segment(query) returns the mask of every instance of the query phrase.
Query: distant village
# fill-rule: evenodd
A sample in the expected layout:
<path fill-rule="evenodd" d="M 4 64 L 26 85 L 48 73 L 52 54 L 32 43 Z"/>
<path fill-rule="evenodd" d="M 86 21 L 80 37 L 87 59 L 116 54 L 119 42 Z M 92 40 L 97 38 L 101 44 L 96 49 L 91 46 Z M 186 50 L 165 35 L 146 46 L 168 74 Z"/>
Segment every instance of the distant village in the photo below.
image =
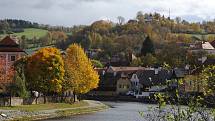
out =
<path fill-rule="evenodd" d="M 103 68 L 95 68 L 98 72 L 100 76 L 100 82 L 98 88 L 87 94 L 93 97 L 106 96 L 108 97 L 127 96 L 139 98 L 147 98 L 154 95 L 156 93 L 166 92 L 174 90 L 177 88 L 177 82 L 169 82 L 174 79 L 178 80 L 182 79 L 183 81 L 183 85 L 180 85 L 180 93 L 186 97 L 189 97 L 189 95 L 199 94 L 203 94 L 203 82 L 195 80 L 184 80 L 185 76 L 189 77 L 189 75 L 197 75 L 201 72 L 202 66 L 213 65 L 215 64 L 215 58 L 208 58 L 205 56 L 203 56 L 197 60 L 200 65 L 194 69 L 190 69 L 190 65 L 187 65 L 183 68 L 177 68 L 169 69 L 162 67 L 139 67 L 121 66 L 117 66 L 117 64 L 125 65 L 129 63 L 124 60 L 120 60 L 120 58 L 116 55 L 108 61 L 103 61 L 107 66 Z M 215 40 L 211 42 L 198 42 L 189 44 L 178 43 L 178 46 L 187 46 L 190 53 L 208 53 L 211 55 L 215 55 Z M 92 58 L 102 50 L 90 50 L 87 55 Z M 135 55 L 131 54 L 130 56 L 130 60 L 135 59 Z"/>
<path fill-rule="evenodd" d="M 169 82 L 174 79 L 177 80 L 182 79 L 186 76 L 198 74 L 201 70 L 201 66 L 198 67 L 193 70 L 190 69 L 188 64 L 183 68 L 178 68 L 170 69 L 162 67 L 136 67 L 126 66 L 127 62 L 125 60 L 121 60 L 117 55 L 109 60 L 104 60 L 102 63 L 107 66 L 100 68 L 94 68 L 100 76 L 100 80 L 98 88 L 95 89 L 86 94 L 90 97 L 115 97 L 120 96 L 131 97 L 139 99 L 150 97 L 156 93 L 161 92 L 170 91 L 178 88 L 177 85 L 178 82 Z M 10 36 L 6 36 L 5 38 L 0 41 L 0 55 L 5 61 L 4 65 L 6 69 L 21 57 L 34 53 L 34 51 L 29 52 L 24 50 L 20 48 L 18 44 L 18 40 Z M 193 43 L 189 45 L 184 45 L 178 42 L 179 46 L 188 46 L 190 52 L 194 53 L 205 52 L 210 54 L 215 55 L 215 40 L 211 42 L 199 42 Z M 197 93 L 203 93 L 202 86 L 202 82 L 196 82 L 196 80 L 186 80 L 180 88 L 180 93 L 184 95 L 184 96 L 188 96 Z M 215 59 L 209 59 L 206 57 L 202 57 L 198 59 L 200 65 L 215 65 Z M 89 58 L 93 58 L 97 54 L 102 51 L 98 49 L 93 49 L 95 50 L 91 50 L 85 51 Z M 6 78 L 1 78 L 1 91 L 4 91 L 4 85 L 10 83 L 10 80 L 4 79 Z M 137 58 L 131 53 L 129 60 Z M 118 63 L 125 66 L 117 66 Z M 66 54 L 63 50 L 61 54 Z"/>

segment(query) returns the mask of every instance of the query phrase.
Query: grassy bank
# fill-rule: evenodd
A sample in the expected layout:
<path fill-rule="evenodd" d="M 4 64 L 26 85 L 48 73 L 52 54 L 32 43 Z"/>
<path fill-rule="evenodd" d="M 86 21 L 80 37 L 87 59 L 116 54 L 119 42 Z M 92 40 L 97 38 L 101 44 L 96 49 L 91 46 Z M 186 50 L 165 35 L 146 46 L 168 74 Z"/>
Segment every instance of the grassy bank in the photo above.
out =
<path fill-rule="evenodd" d="M 90 113 L 96 112 L 104 109 L 108 108 L 107 106 L 102 103 L 98 101 L 94 101 L 87 100 L 83 101 L 82 101 L 71 104 L 63 103 L 52 103 L 33 105 L 27 105 L 8 107 L 0 107 L 1 113 L 6 115 L 8 117 L 1 117 L 0 120 L 19 121 L 39 120 L 41 120 L 53 118 L 63 117 L 75 115 Z"/>
<path fill-rule="evenodd" d="M 90 105 L 86 102 L 82 101 L 74 103 L 73 104 L 63 103 L 52 103 L 42 104 L 26 105 L 17 106 L 5 107 L 0 107 L 0 109 L 7 110 L 14 110 L 25 111 L 29 112 L 30 111 L 35 111 L 48 110 L 57 109 L 72 108 L 80 107 L 84 106 L 86 106 Z"/>

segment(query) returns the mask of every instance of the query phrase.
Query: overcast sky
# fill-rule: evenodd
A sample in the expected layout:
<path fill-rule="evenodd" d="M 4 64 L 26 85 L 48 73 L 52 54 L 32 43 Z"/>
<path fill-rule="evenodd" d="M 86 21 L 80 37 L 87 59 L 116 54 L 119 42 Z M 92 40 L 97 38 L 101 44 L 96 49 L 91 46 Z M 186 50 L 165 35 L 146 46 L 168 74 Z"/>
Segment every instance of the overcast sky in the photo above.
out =
<path fill-rule="evenodd" d="M 135 18 L 137 12 L 142 11 L 143 13 L 150 12 L 158 12 L 168 17 L 169 9 L 171 10 L 171 17 L 179 16 L 189 21 L 194 21 L 211 20 L 215 18 L 215 0 L 0 0 L 0 19 L 10 18 L 17 19 L 21 19 L 33 21 L 38 22 L 43 24 L 58 25 L 70 26 L 75 25 L 86 24 L 90 24 L 94 21 L 102 19 L 109 19 L 116 22 L 116 16 L 123 16 L 126 20 Z"/>

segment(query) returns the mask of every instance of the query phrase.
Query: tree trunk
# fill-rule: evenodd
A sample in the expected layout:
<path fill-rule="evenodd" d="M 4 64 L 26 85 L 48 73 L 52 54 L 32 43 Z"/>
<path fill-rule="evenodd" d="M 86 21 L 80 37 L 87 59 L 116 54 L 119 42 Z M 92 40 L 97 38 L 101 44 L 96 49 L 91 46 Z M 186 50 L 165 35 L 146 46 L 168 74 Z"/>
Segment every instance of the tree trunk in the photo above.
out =
<path fill-rule="evenodd" d="M 36 104 L 38 104 L 38 97 L 36 97 Z"/>
<path fill-rule="evenodd" d="M 76 102 L 76 95 L 74 91 L 73 94 L 73 102 Z"/>
<path fill-rule="evenodd" d="M 64 98 L 64 91 L 62 91 L 61 96 L 61 104 L 64 100 L 65 103 Z"/>
<path fill-rule="evenodd" d="M 8 105 L 12 106 L 12 92 L 10 92 L 10 104 Z"/>
<path fill-rule="evenodd" d="M 45 105 L 47 101 L 46 100 L 46 95 L 44 93 L 44 103 Z"/>

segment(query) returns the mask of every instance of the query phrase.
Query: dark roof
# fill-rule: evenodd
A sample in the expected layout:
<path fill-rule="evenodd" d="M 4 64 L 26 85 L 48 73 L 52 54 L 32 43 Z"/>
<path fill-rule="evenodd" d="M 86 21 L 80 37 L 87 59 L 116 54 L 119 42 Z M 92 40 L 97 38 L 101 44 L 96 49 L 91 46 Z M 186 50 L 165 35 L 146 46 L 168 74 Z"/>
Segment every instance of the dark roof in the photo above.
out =
<path fill-rule="evenodd" d="M 186 72 L 185 71 L 184 69 L 177 68 L 173 70 L 172 78 L 181 78 L 185 77 Z"/>
<path fill-rule="evenodd" d="M 99 88 L 98 86 L 97 90 L 104 91 L 115 91 L 116 89 L 117 83 L 117 79 L 118 81 L 121 77 L 121 74 L 117 74 L 115 77 L 113 73 L 105 73 L 105 75 L 101 75 L 100 77 Z"/>
<path fill-rule="evenodd" d="M 209 43 L 212 45 L 215 49 L 215 40 Z"/>
<path fill-rule="evenodd" d="M 210 58 L 206 59 L 206 61 L 202 64 L 207 65 L 214 65 L 215 63 L 215 58 Z"/>
<path fill-rule="evenodd" d="M 0 41 L 0 52 L 25 52 L 20 48 L 19 47 L 19 46 L 14 39 L 13 40 L 10 36 L 6 36 L 5 38 Z"/>
<path fill-rule="evenodd" d="M 138 71 L 137 74 L 138 77 L 140 82 L 142 85 L 147 87 L 150 86 L 161 84 L 165 84 L 167 82 L 165 81 L 171 79 L 171 77 L 172 73 L 169 71 L 162 69 L 158 71 L 158 74 L 155 74 L 155 70 L 146 70 Z"/>

